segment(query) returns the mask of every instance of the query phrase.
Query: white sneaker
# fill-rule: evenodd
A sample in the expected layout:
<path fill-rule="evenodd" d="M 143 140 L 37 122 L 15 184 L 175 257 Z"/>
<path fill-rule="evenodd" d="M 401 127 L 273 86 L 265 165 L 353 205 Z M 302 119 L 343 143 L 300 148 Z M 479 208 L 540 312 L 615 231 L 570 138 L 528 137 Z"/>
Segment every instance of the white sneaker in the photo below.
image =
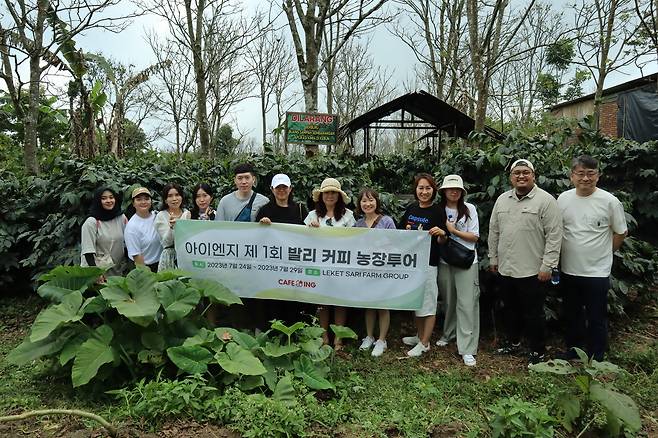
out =
<path fill-rule="evenodd" d="M 404 337 L 403 336 L 402 341 L 405 345 L 413 346 L 417 345 L 420 341 L 419 337 L 417 335 Z"/>
<path fill-rule="evenodd" d="M 439 347 L 445 347 L 445 346 L 449 345 L 449 341 L 443 338 L 441 338 L 434 344 Z"/>
<path fill-rule="evenodd" d="M 463 360 L 465 365 L 471 367 L 476 365 L 476 360 L 474 356 L 469 354 L 464 354 L 463 356 L 462 354 Z"/>
<path fill-rule="evenodd" d="M 371 355 L 377 357 L 382 355 L 383 353 L 387 348 L 387 341 L 378 340 L 374 343 L 374 347 L 372 351 Z"/>
<path fill-rule="evenodd" d="M 415 346 L 415 347 L 408 351 L 407 355 L 411 357 L 418 357 L 422 355 L 424 353 L 429 351 L 430 350 L 430 346 L 429 344 L 426 346 L 421 343 L 423 342 L 418 342 Z"/>
<path fill-rule="evenodd" d="M 361 350 L 367 350 L 372 347 L 375 342 L 375 341 L 374 337 L 368 336 L 364 338 L 363 338 L 362 342 L 359 348 Z"/>

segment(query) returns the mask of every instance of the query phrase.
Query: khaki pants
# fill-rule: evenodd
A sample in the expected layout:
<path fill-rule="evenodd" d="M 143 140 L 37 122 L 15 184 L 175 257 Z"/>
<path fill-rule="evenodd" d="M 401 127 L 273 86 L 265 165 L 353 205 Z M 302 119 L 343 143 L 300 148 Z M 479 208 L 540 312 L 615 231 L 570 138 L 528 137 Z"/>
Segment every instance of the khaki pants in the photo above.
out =
<path fill-rule="evenodd" d="M 479 305 L 479 298 L 480 292 L 479 287 L 478 264 L 474 264 L 468 269 L 463 269 L 440 263 L 439 266 L 438 285 L 443 307 L 445 312 L 442 339 L 450 341 L 456 338 L 459 355 L 469 354 L 473 355 L 477 354 L 480 324 Z"/>

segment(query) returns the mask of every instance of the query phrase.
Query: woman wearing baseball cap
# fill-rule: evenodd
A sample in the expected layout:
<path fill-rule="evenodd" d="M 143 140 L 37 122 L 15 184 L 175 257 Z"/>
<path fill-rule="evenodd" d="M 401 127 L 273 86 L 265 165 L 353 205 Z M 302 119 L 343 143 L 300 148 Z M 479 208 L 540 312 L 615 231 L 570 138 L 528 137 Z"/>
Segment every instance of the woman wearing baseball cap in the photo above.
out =
<path fill-rule="evenodd" d="M 132 200 L 132 204 L 135 209 L 135 214 L 131 217 L 126 226 L 124 235 L 129 258 L 134 261 L 135 265 L 145 265 L 155 273 L 158 269 L 158 264 L 162 251 L 162 246 L 160 242 L 160 238 L 154 226 L 156 215 L 151 209 L 152 205 L 152 198 L 151 193 L 146 187 L 139 187 L 134 189 L 131 196 Z"/>

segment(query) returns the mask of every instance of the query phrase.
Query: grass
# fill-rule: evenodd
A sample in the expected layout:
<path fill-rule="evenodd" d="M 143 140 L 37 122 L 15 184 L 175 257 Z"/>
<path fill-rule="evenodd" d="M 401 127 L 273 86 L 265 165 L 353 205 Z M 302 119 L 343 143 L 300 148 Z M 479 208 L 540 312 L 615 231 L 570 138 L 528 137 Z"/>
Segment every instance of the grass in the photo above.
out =
<path fill-rule="evenodd" d="M 351 345 L 334 360 L 332 378 L 336 385 L 336 392 L 308 393 L 302 397 L 295 416 L 285 420 L 304 427 L 307 436 L 368 437 L 489 436 L 488 408 L 504 397 L 515 396 L 551 410 L 560 392 L 568 387 L 565 380 L 553 375 L 527 373 L 524 359 L 494 356 L 491 338 L 482 339 L 477 368 L 464 367 L 453 345 L 446 348 L 433 347 L 430 353 L 419 359 L 409 359 L 404 354 L 406 350 L 398 340 L 400 333 L 396 331 L 389 336 L 389 348 L 381 358 L 375 358 Z M 5 298 L 0 304 L 0 415 L 12 414 L 32 409 L 55 408 L 83 409 L 107 416 L 121 427 L 131 429 L 141 436 L 154 426 L 159 434 L 165 434 L 175 428 L 178 436 L 199 436 L 199 430 L 206 430 L 209 435 L 227 436 L 231 432 L 218 425 L 201 425 L 188 418 L 179 418 L 173 421 L 140 425 L 139 420 L 129 418 L 120 402 L 103 393 L 106 388 L 88 386 L 75 392 L 71 387 L 69 377 L 42 360 L 20 368 L 6 363 L 4 356 L 24 338 L 40 306 L 38 298 Z M 639 316 L 632 320 L 618 321 L 613 325 L 610 360 L 629 371 L 615 381 L 616 387 L 633 398 L 641 408 L 644 427 L 643 436 L 658 436 L 658 322 L 654 315 Z M 52 436 L 51 432 L 73 427 L 61 418 L 30 420 L 31 432 L 43 436 Z M 254 399 L 249 399 L 248 415 L 258 424 L 276 426 L 276 420 L 271 418 L 256 418 L 260 411 Z M 409 328 L 407 315 L 395 314 L 392 326 Z M 250 420 L 233 424 L 248 437 Z M 4 427 L 0 433 L 10 435 L 16 430 Z M 96 424 L 84 423 L 76 428 L 92 427 L 99 430 Z M 558 430 L 558 436 L 568 436 L 564 430 Z M 257 430 L 252 436 L 260 436 Z"/>

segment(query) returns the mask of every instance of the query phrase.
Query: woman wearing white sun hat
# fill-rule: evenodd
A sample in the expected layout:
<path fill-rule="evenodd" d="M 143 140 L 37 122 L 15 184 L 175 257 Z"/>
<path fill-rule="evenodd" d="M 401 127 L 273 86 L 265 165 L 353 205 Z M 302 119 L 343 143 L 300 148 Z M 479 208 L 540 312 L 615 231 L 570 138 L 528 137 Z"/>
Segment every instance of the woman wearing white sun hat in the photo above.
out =
<path fill-rule="evenodd" d="M 449 234 L 447 239 L 451 239 L 474 252 L 474 259 L 471 265 L 465 268 L 448 264 L 442 255 L 439 261 L 438 287 L 445 313 L 442 336 L 435 344 L 440 347 L 446 346 L 456 338 L 458 351 L 466 366 L 475 366 L 479 335 L 479 284 L 477 255 L 474 250 L 479 236 L 479 223 L 476 207 L 472 204 L 468 203 L 464 200 L 467 193 L 460 175 L 447 175 L 438 191 L 441 197 L 439 204 L 440 210 L 445 212 L 445 224 Z M 443 247 L 447 244 L 447 240 L 438 243 Z"/>

